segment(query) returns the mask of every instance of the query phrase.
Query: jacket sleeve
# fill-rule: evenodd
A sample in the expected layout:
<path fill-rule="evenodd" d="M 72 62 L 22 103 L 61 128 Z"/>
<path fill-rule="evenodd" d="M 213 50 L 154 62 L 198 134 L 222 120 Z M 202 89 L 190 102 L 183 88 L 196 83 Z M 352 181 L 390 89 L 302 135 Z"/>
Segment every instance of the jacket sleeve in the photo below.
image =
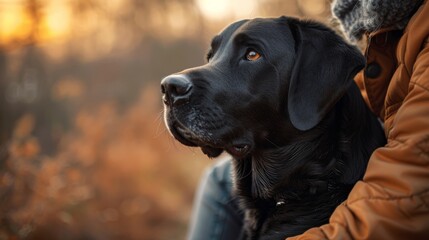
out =
<path fill-rule="evenodd" d="M 336 209 L 332 215 L 328 224 L 309 230 L 303 234 L 289 239 L 301 240 L 308 239 L 428 239 L 429 235 L 429 46 L 426 46 L 420 53 L 414 66 L 413 73 L 410 79 L 408 93 L 397 113 L 388 134 L 388 141 L 387 145 L 376 150 L 371 156 L 366 173 L 362 181 L 358 182 L 351 192 L 347 200 Z"/>

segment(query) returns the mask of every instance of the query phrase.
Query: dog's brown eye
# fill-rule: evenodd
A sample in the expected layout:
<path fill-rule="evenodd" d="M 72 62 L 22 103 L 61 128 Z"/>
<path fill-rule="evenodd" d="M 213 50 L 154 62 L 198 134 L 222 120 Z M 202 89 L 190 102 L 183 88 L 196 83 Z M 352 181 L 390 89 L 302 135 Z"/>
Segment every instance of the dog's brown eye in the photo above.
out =
<path fill-rule="evenodd" d="M 261 56 L 259 53 L 252 49 L 251 49 L 247 51 L 246 55 L 246 59 L 250 61 L 254 61 L 258 60 Z"/>

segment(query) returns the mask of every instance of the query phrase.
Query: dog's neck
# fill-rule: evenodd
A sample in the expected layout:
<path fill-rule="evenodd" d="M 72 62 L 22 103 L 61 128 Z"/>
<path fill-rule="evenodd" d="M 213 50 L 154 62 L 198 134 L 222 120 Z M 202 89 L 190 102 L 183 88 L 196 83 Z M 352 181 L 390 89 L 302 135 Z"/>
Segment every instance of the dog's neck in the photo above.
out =
<path fill-rule="evenodd" d="M 363 176 L 368 157 L 376 147 L 382 145 L 380 142 L 385 140 L 369 136 L 376 131 L 380 131 L 380 127 L 377 121 L 370 117 L 370 112 L 363 101 L 353 101 L 361 96 L 357 87 L 353 85 L 350 90 L 337 104 L 334 110 L 330 112 L 319 125 L 310 131 L 290 136 L 291 130 L 278 131 L 277 135 L 289 137 L 282 142 L 279 138 L 272 140 L 268 137 L 263 147 L 259 147 L 248 159 L 234 160 L 235 187 L 239 196 L 268 200 L 277 203 L 322 193 L 323 192 L 329 193 L 331 189 L 343 188 L 349 190 L 352 185 Z M 362 122 L 355 120 L 362 118 Z"/>
<path fill-rule="evenodd" d="M 367 162 L 371 154 L 378 146 L 382 146 L 385 142 L 384 136 L 378 121 L 373 116 L 362 100 L 358 87 L 354 85 L 317 127 L 305 132 L 297 132 L 288 126 L 272 124 L 277 131 L 272 131 L 258 142 L 253 153 L 247 159 L 233 160 L 233 176 L 235 194 L 238 198 L 240 205 L 245 212 L 246 232 L 250 239 L 257 239 L 260 233 L 268 239 L 283 239 L 287 236 L 294 236 L 312 227 L 319 226 L 327 222 L 331 214 L 338 205 L 346 199 L 354 184 L 363 177 Z M 282 223 L 281 230 L 277 231 L 269 231 L 273 225 L 278 227 L 278 223 Z"/>
<path fill-rule="evenodd" d="M 252 226 L 246 232 L 251 236 L 266 226 L 280 222 L 285 223 L 285 231 L 290 231 L 289 237 L 303 230 L 314 226 L 314 220 L 302 221 L 304 219 L 320 219 L 321 224 L 326 222 L 334 208 L 346 197 L 352 186 L 340 182 L 335 174 L 335 168 L 341 159 L 335 155 L 334 144 L 330 142 L 329 135 L 321 135 L 314 139 L 292 144 L 263 149 L 255 153 L 247 159 L 233 160 L 234 189 L 242 208 L 248 216 L 245 220 L 247 226 Z M 311 223 L 308 225 L 302 224 L 295 226 L 294 221 Z M 322 207 L 324 210 L 316 213 L 315 209 Z M 273 218 L 268 216 L 278 216 Z M 278 212 L 282 214 L 274 214 Z"/>
<path fill-rule="evenodd" d="M 261 149 L 254 153 L 249 158 L 235 161 L 234 167 L 235 171 L 235 179 L 241 179 L 236 184 L 239 191 L 239 195 L 245 195 L 254 198 L 268 200 L 274 203 L 287 201 L 298 200 L 304 196 L 320 194 L 338 186 L 333 185 L 340 182 L 334 174 L 338 170 L 334 169 L 341 163 L 343 157 L 335 150 L 337 137 L 330 134 L 324 133 L 304 141 L 278 146 L 279 145 Z M 244 190 L 240 184 L 249 188 Z M 331 132 L 337 132 L 334 128 Z"/>

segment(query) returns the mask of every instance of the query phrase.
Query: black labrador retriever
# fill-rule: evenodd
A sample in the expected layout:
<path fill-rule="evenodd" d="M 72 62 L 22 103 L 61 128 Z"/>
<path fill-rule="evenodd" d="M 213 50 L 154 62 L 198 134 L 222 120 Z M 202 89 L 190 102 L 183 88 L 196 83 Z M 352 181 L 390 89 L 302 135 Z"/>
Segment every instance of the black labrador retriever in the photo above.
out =
<path fill-rule="evenodd" d="M 385 144 L 384 133 L 377 119 L 366 106 L 358 88 L 353 80 L 354 75 L 364 67 L 364 59 L 357 48 L 350 45 L 331 30 L 319 23 L 287 17 L 245 20 L 231 24 L 213 39 L 207 58 L 208 63 L 164 78 L 161 85 L 165 107 L 165 122 L 173 136 L 184 145 L 201 147 L 202 151 L 210 157 L 217 157 L 222 151 L 226 151 L 233 156 L 233 176 L 234 192 L 244 213 L 244 234 L 247 239 L 280 239 L 299 234 L 310 228 L 327 223 L 331 214 L 338 205 L 346 199 L 354 184 L 363 177 L 371 153 L 377 148 Z"/>

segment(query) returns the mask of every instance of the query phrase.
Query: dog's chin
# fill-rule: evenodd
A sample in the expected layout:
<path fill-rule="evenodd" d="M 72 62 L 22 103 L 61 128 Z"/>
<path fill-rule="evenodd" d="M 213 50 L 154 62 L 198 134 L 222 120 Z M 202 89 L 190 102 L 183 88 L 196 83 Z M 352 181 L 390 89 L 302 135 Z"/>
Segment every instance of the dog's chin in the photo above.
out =
<path fill-rule="evenodd" d="M 172 125 L 173 126 L 169 127 L 169 130 L 176 140 L 177 140 L 184 145 L 192 147 L 200 147 L 203 153 L 207 155 L 210 158 L 214 158 L 219 156 L 224 150 L 224 149 L 220 147 L 214 146 L 216 144 L 212 143 L 203 141 L 192 133 L 189 132 L 189 131 L 177 124 L 172 124 Z"/>
<path fill-rule="evenodd" d="M 206 131 L 199 130 L 200 134 L 194 133 L 189 129 L 183 126 L 177 122 L 173 122 L 169 125 L 169 129 L 173 136 L 181 143 L 187 146 L 196 147 L 200 147 L 203 153 L 207 155 L 209 158 L 213 158 L 217 157 L 224 151 L 228 152 L 231 156 L 237 159 L 242 159 L 249 155 L 252 151 L 253 146 L 252 142 L 245 138 L 230 139 L 226 137 L 221 135 L 213 138 L 214 133 Z"/>
<path fill-rule="evenodd" d="M 201 146 L 201 148 L 202 152 L 208 156 L 210 158 L 214 158 L 219 156 L 224 150 L 221 148 L 217 148 L 206 146 Z"/>
<path fill-rule="evenodd" d="M 178 125 L 173 124 L 173 125 L 168 128 L 168 129 L 175 139 L 179 141 L 181 143 L 186 146 L 195 147 L 199 146 L 198 145 L 198 144 L 192 141 L 192 140 L 185 136 L 186 134 L 182 133 L 177 126 Z"/>

